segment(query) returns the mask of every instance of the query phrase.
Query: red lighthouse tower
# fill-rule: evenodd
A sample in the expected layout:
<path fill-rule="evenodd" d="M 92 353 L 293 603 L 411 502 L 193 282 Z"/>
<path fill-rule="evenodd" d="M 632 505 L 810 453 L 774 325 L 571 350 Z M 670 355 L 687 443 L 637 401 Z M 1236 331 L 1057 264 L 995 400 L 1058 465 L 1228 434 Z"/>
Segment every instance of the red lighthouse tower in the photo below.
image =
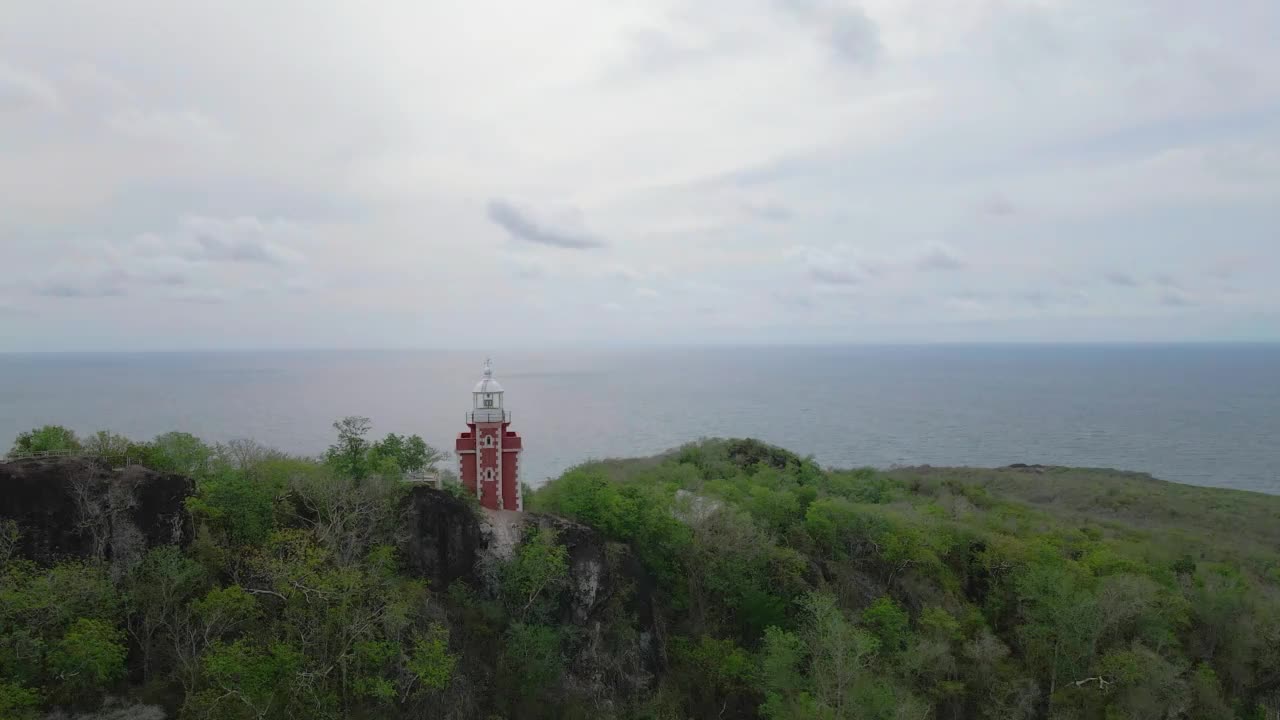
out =
<path fill-rule="evenodd" d="M 466 421 L 471 430 L 460 434 L 456 441 L 456 453 L 459 460 L 459 474 L 465 489 L 475 493 L 482 507 L 495 510 L 523 510 L 523 501 L 518 476 L 518 461 L 523 442 L 516 432 L 507 429 L 511 420 L 510 413 L 503 408 L 503 388 L 493 376 L 491 360 L 486 359 L 482 379 L 473 387 L 473 409 L 467 413 Z"/>

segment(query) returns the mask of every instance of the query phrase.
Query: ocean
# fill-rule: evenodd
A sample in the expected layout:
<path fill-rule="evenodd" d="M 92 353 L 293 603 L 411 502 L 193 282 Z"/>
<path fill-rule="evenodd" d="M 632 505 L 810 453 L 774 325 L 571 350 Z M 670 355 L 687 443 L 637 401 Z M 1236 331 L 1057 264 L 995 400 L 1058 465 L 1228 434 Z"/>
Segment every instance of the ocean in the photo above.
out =
<path fill-rule="evenodd" d="M 514 429 L 524 436 L 523 479 L 536 485 L 587 459 L 653 454 L 705 436 L 755 437 L 813 457 L 826 466 L 960 465 L 995 466 L 1021 462 L 1137 470 L 1177 482 L 1280 493 L 1280 345 L 943 345 L 935 346 L 750 347 L 494 353 L 495 376 L 504 384 Z M 375 433 L 419 433 L 430 443 L 449 451 L 471 402 L 470 389 L 480 376 L 483 354 L 446 351 L 300 351 L 270 352 L 0 355 L 0 453 L 20 431 L 47 423 L 64 424 L 83 434 L 106 428 L 141 440 L 172 429 L 191 432 L 211 442 L 246 436 L 293 453 L 318 454 L 333 440 L 332 421 L 349 414 L 371 417 Z"/>

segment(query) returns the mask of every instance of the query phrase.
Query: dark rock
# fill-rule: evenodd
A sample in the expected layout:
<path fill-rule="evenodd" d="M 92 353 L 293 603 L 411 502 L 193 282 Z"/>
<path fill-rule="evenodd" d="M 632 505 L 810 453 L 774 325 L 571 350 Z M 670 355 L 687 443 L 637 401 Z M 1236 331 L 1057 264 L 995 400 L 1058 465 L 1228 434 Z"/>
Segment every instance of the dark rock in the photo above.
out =
<path fill-rule="evenodd" d="M 21 459 L 0 464 L 0 521 L 15 521 L 20 534 L 17 553 L 42 564 L 65 558 L 103 557 L 118 566 L 130 564 L 150 547 L 170 543 L 186 544 L 192 537 L 191 521 L 183 503 L 195 488 L 191 478 L 155 472 L 139 466 L 117 469 L 83 458 Z"/>
<path fill-rule="evenodd" d="M 464 501 L 445 492 L 426 487 L 416 487 L 408 494 L 405 504 L 405 522 L 407 533 L 404 548 L 407 564 L 411 572 L 430 581 L 433 588 L 442 590 L 456 579 L 474 576 L 483 550 L 488 547 L 488 540 L 482 528 L 478 511 Z"/>
<path fill-rule="evenodd" d="M 1051 469 L 1052 466 L 1048 466 L 1040 464 L 1013 463 L 1004 467 L 1003 469 L 1012 470 L 1020 470 L 1026 472 L 1038 474 L 1042 474 L 1047 470 Z"/>
<path fill-rule="evenodd" d="M 496 596 L 500 565 L 511 557 L 531 527 L 552 531 L 568 552 L 568 575 L 555 601 L 556 623 L 578 627 L 567 647 L 563 689 L 604 710 L 649 694 L 662 665 L 659 620 L 653 609 L 653 582 L 628 546 L 611 542 L 591 528 L 560 517 L 530 513 L 483 511 L 450 493 L 419 486 L 407 493 L 403 504 L 402 549 L 408 573 L 427 579 L 443 601 L 449 584 L 462 581 L 482 595 Z M 21 533 L 16 553 L 43 564 L 69 558 L 100 558 L 110 561 L 113 574 L 119 578 L 152 547 L 168 543 L 186 544 L 194 536 L 184 500 L 195 490 L 193 480 L 135 466 L 119 470 L 82 458 L 20 460 L 0 465 L 0 522 L 15 521 Z M 486 667 L 495 667 L 501 646 L 490 642 L 484 651 Z"/>
<path fill-rule="evenodd" d="M 801 458 L 794 453 L 753 439 L 729 440 L 727 447 L 727 452 L 729 460 L 739 467 L 747 469 L 762 465 L 781 470 L 802 463 Z"/>
<path fill-rule="evenodd" d="M 521 518 L 525 526 L 535 525 L 543 530 L 554 530 L 557 540 L 568 550 L 568 575 L 565 591 L 561 594 L 557 622 L 584 630 L 568 655 L 568 671 L 564 679 L 565 687 L 602 709 L 611 708 L 618 698 L 640 698 L 650 693 L 664 662 L 658 650 L 653 602 L 654 582 L 627 545 L 609 542 L 594 529 L 557 516 L 528 513 Z"/>
<path fill-rule="evenodd" d="M 647 602 L 652 590 L 652 581 L 628 548 L 609 542 L 592 528 L 557 516 L 539 514 L 480 510 L 448 493 L 427 487 L 416 487 L 407 496 L 405 511 L 406 535 L 403 547 L 407 565 L 412 574 L 428 579 L 435 590 L 443 590 L 459 578 L 478 586 L 487 580 L 484 567 L 496 560 L 508 559 L 530 525 L 554 531 L 558 542 L 568 549 L 569 569 L 566 603 L 562 608 L 562 622 L 584 624 L 616 593 L 626 591 L 646 601 L 631 608 L 648 615 L 649 609 Z"/>
<path fill-rule="evenodd" d="M 403 546 L 409 572 L 428 579 L 437 592 L 458 580 L 487 595 L 496 595 L 499 565 L 512 557 L 530 527 L 554 531 L 557 540 L 568 552 L 568 574 L 556 608 L 556 623 L 582 629 L 567 653 L 566 689 L 605 708 L 621 697 L 641 697 L 649 692 L 662 664 L 653 608 L 653 581 L 627 546 L 610 542 L 592 528 L 561 517 L 531 513 L 480 510 L 446 492 L 418 486 L 407 495 L 405 510 L 407 533 Z"/>

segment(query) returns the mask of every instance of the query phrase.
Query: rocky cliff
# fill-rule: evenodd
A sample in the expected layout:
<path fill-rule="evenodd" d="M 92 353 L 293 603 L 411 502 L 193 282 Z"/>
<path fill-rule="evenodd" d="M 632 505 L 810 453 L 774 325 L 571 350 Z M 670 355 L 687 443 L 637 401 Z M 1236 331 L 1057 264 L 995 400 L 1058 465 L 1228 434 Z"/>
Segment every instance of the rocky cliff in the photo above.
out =
<path fill-rule="evenodd" d="M 509 559 L 532 528 L 551 531 L 568 552 L 568 575 L 557 599 L 556 623 L 580 630 L 567 659 L 565 688 L 596 703 L 611 704 L 614 699 L 637 697 L 650 690 L 664 661 L 658 649 L 651 579 L 627 547 L 606 541 L 589 527 L 556 516 L 526 513 L 481 510 L 447 493 L 427 488 L 415 488 L 406 500 L 405 522 L 409 531 L 404 547 L 409 570 L 429 580 L 438 591 L 460 581 L 482 593 L 494 591 L 494 567 Z"/>
<path fill-rule="evenodd" d="M 192 480 L 181 476 L 159 473 L 137 466 L 117 470 L 92 460 L 80 458 L 26 459 L 0 464 L 0 524 L 11 524 L 18 532 L 17 554 L 42 564 L 65 558 L 98 558 L 109 560 L 117 572 L 129 566 L 152 546 L 171 543 L 184 544 L 192 537 L 191 522 L 183 503 L 193 490 Z"/>
<path fill-rule="evenodd" d="M 485 511 L 447 492 L 417 486 L 403 497 L 398 537 L 405 574 L 427 579 L 432 597 L 429 611 L 451 627 L 451 644 L 463 659 L 465 677 L 491 687 L 502 682 L 498 671 L 504 650 L 501 636 L 473 623 L 477 607 L 500 605 L 502 568 L 517 552 L 532 528 L 554 532 L 555 542 L 564 546 L 568 572 L 549 595 L 553 614 L 544 621 L 569 630 L 562 645 L 564 666 L 557 693 L 579 698 L 588 706 L 615 707 L 649 694 L 664 662 L 656 633 L 651 580 L 627 547 L 608 542 L 591 528 L 554 516 L 526 513 Z M 0 463 L 0 530 L 17 528 L 16 555 L 44 564 L 72 558 L 97 558 L 110 563 L 114 577 L 121 578 L 150 548 L 169 543 L 187 544 L 194 534 L 185 501 L 196 490 L 191 479 L 135 467 L 117 470 L 85 459 L 59 458 Z"/>

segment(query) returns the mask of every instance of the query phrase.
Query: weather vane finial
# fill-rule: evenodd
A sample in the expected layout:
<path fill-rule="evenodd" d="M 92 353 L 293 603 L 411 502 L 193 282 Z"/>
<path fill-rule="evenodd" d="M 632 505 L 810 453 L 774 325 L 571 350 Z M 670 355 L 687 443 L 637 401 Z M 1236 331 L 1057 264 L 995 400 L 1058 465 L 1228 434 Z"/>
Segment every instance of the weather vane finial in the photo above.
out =
<path fill-rule="evenodd" d="M 486 357 L 484 365 L 483 373 L 485 377 L 492 377 L 493 370 L 492 369 L 492 361 L 490 357 Z"/>

